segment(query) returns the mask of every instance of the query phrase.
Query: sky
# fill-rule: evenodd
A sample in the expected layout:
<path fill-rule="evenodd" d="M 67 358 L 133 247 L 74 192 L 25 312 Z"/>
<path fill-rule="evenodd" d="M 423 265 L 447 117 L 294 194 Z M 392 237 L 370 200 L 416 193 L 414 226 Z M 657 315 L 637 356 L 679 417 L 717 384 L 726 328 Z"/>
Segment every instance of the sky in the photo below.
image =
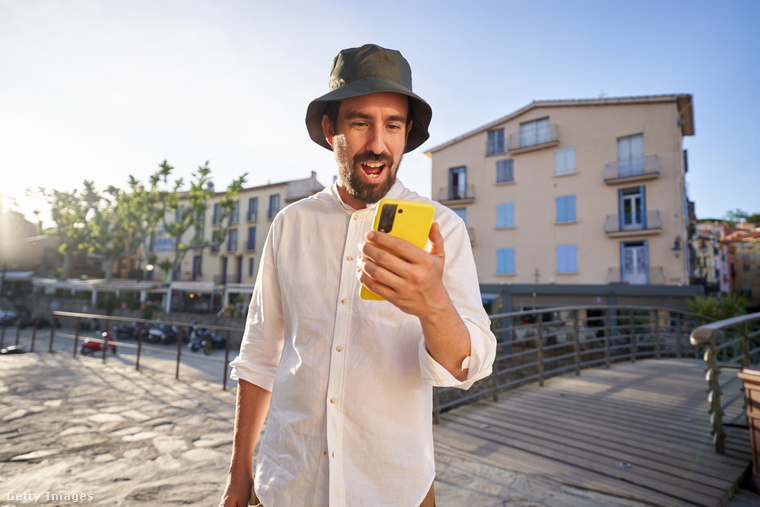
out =
<path fill-rule="evenodd" d="M 734 208 L 760 213 L 760 1 L 752 0 L 581 1 L 413 0 L 365 1 L 161 0 L 0 0 L 0 192 L 14 199 L 31 220 L 35 208 L 47 215 L 43 202 L 27 197 L 27 189 L 79 190 L 90 179 L 102 190 L 111 185 L 125 189 L 130 175 L 145 182 L 165 159 L 185 181 L 207 160 L 218 191 L 246 172 L 248 187 L 309 177 L 313 170 L 323 185 L 331 184 L 336 173 L 333 154 L 310 141 L 303 121 L 308 103 L 326 92 L 332 59 L 342 49 L 371 42 L 401 51 L 413 68 L 414 90 L 434 108 L 429 141 L 404 157 L 398 178 L 422 195 L 431 196 L 431 162 L 424 151 L 516 111 L 536 100 L 612 97 L 692 93 L 696 135 L 683 139 L 689 154 L 688 188 L 699 218 L 721 217 Z"/>

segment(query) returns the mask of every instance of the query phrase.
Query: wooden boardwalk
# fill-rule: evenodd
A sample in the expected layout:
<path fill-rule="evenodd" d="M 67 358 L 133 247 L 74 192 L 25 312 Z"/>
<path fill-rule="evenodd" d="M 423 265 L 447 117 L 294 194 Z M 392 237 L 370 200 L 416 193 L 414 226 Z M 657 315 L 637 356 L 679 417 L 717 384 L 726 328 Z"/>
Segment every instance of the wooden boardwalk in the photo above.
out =
<path fill-rule="evenodd" d="M 506 476 L 524 475 L 545 483 L 550 482 L 562 488 L 593 493 L 621 500 L 614 505 L 699 506 L 709 507 L 726 505 L 751 463 L 749 435 L 746 429 L 727 428 L 726 455 L 717 455 L 712 444 L 703 361 L 668 359 L 615 364 L 609 369 L 585 369 L 580 376 L 570 375 L 549 380 L 544 387 L 533 385 L 502 394 L 499 402 L 485 400 L 443 413 L 440 424 L 434 428 L 437 460 L 444 469 L 447 463 L 475 463 L 490 471 L 481 492 L 495 500 L 508 498 L 508 491 L 498 487 L 498 470 Z M 725 390 L 724 397 L 740 392 L 741 382 L 736 378 Z M 724 422 L 742 411 L 741 402 L 724 417 Z M 722 383 L 737 376 L 732 372 L 721 375 Z"/>

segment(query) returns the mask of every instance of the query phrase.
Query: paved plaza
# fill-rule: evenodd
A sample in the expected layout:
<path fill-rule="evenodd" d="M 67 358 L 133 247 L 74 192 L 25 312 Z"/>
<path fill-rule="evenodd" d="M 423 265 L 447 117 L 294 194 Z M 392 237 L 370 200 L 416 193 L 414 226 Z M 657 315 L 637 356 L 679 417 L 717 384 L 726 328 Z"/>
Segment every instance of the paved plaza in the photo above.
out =
<path fill-rule="evenodd" d="M 198 380 L 175 380 L 171 375 L 140 371 L 114 360 L 104 363 L 97 359 L 48 352 L 0 356 L 0 506 L 33 505 L 63 506 L 78 505 L 165 505 L 216 506 L 223 487 L 231 449 L 235 395 L 233 390 L 224 391 L 219 384 Z M 437 453 L 436 493 L 439 507 L 476 506 L 637 506 L 641 504 L 568 487 L 545 480 Z"/>

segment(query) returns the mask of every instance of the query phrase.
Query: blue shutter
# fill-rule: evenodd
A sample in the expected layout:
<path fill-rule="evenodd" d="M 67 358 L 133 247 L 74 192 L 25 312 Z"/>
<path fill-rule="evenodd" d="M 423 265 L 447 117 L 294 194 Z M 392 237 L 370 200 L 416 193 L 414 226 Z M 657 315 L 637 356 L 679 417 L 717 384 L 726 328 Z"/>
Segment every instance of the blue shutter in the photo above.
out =
<path fill-rule="evenodd" d="M 567 205 L 568 221 L 576 221 L 576 195 L 571 195 L 566 197 L 567 201 Z"/>
<path fill-rule="evenodd" d="M 497 274 L 515 274 L 515 254 L 513 248 L 509 248 L 507 249 L 497 249 Z"/>
<path fill-rule="evenodd" d="M 640 192 L 642 203 L 642 226 L 645 231 L 647 228 L 647 211 L 645 193 L 645 187 L 643 184 L 640 188 Z"/>
<path fill-rule="evenodd" d="M 514 227 L 514 203 L 504 203 L 497 205 L 497 228 L 505 228 Z"/>
<path fill-rule="evenodd" d="M 618 192 L 619 200 L 619 231 L 623 231 L 624 229 L 624 219 L 623 196 L 623 190 L 619 188 Z"/>
<path fill-rule="evenodd" d="M 573 244 L 571 245 L 558 245 L 556 249 L 557 253 L 557 273 L 573 273 L 577 272 L 577 246 Z"/>

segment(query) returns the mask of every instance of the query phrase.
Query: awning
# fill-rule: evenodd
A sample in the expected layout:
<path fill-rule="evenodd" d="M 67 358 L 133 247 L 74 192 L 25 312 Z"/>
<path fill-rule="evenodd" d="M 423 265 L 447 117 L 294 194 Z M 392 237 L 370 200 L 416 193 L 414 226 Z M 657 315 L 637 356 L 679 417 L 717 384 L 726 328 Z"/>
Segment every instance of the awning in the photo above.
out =
<path fill-rule="evenodd" d="M 481 298 L 483 303 L 487 304 L 494 303 L 492 302 L 502 294 L 499 293 L 487 292 L 485 293 L 481 293 Z"/>
<path fill-rule="evenodd" d="M 6 272 L 1 275 L 7 280 L 13 281 L 14 280 L 32 280 L 34 273 L 34 271 L 16 271 L 12 272 Z"/>
<path fill-rule="evenodd" d="M 171 283 L 170 288 L 173 290 L 180 290 L 188 292 L 202 292 L 211 293 L 214 289 L 214 285 L 213 281 L 175 281 Z"/>

